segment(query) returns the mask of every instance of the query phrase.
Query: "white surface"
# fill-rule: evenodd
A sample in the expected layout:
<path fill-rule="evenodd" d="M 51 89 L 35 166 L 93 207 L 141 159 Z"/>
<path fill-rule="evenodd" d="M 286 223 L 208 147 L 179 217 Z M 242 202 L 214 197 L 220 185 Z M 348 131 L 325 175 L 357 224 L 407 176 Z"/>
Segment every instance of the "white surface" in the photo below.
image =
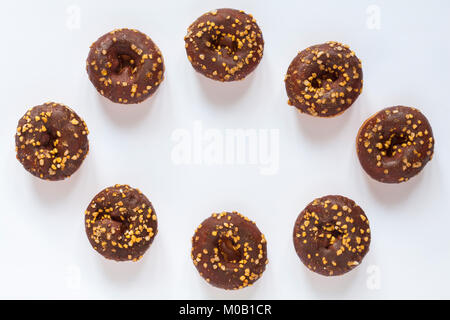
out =
<path fill-rule="evenodd" d="M 450 125 L 449 91 L 450 45 L 446 38 L 450 29 L 449 1 L 260 1 L 30 1 L 5 1 L 0 12 L 2 74 L 0 84 L 2 89 L 0 139 L 0 193 L 2 206 L 0 236 L 0 298 L 251 298 L 299 299 L 314 298 L 450 298 L 449 200 L 450 156 L 449 147 Z M 367 213 L 373 230 L 371 248 L 362 265 L 346 276 L 327 278 L 309 272 L 296 256 L 291 239 L 293 224 L 299 212 L 314 198 L 327 194 L 342 194 L 355 200 Z M 419 107 L 432 124 L 436 141 L 435 156 L 418 177 L 401 185 L 387 185 L 371 181 L 362 170 L 356 156 L 354 144 L 356 133 L 363 120 L 382 108 L 398 104 Z M 199 276 L 190 259 L 190 239 L 196 226 L 213 211 L 237 210 L 253 219 L 268 239 L 269 266 L 263 276 L 253 287 L 235 293 L 212 288 Z M 298 50 L 329 40 L 337 40 L 349 44 L 363 62 L 364 92 L 348 111 L 335 119 L 317 119 L 299 114 L 288 105 L 283 80 L 286 69 Z M 117 27 L 134 27 L 149 35 L 162 50 L 166 66 L 165 80 L 154 97 L 137 106 L 115 105 L 99 96 L 87 78 L 85 63 L 90 44 L 103 34 Z M 186 59 L 183 39 L 187 26 L 204 12 L 221 7 L 234 7 L 254 14 L 266 42 L 263 60 L 253 74 L 242 82 L 229 84 L 215 83 L 197 74 Z M 50 100 L 68 104 L 85 120 L 90 130 L 90 153 L 78 172 L 62 183 L 41 181 L 27 173 L 15 158 L 14 135 L 17 122 L 27 108 Z M 126 183 L 141 189 L 153 203 L 159 219 L 159 233 L 143 260 L 137 263 L 116 263 L 105 260 L 91 248 L 84 231 L 84 211 L 93 196 L 103 188 L 116 183 Z M 255 165 L 175 165 L 171 159 L 173 143 L 171 136 L 175 129 L 192 129 L 197 120 L 207 129 L 280 129 L 279 170 L 276 175 L 261 175 Z M 368 5 L 378 5 L 382 29 L 368 29 Z M 374 267 L 379 269 L 380 289 L 371 290 L 369 273 Z M 76 27 L 68 12 L 80 11 L 80 29 Z"/>

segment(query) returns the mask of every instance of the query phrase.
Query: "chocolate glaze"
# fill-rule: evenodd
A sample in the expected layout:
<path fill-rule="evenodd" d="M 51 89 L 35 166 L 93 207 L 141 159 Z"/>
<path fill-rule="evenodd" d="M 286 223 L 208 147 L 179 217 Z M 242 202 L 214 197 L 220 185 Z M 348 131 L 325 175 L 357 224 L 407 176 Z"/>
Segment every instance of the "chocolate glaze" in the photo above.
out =
<path fill-rule="evenodd" d="M 328 195 L 314 200 L 302 211 L 295 222 L 293 236 L 295 250 L 300 259 L 310 270 L 322 275 L 329 276 L 335 276 L 344 274 L 359 265 L 369 249 L 371 238 L 371 234 L 368 220 L 362 209 L 352 200 L 342 196 L 334 195 Z"/>
<path fill-rule="evenodd" d="M 151 203 L 146 196 L 138 190 L 126 185 L 120 185 L 118 184 L 103 190 L 95 196 L 87 208 L 85 214 L 85 227 L 88 238 L 93 248 L 107 259 L 119 261 L 136 261 L 142 258 L 142 257 L 152 243 L 157 232 L 157 219 L 155 211 Z"/>
<path fill-rule="evenodd" d="M 363 168 L 369 176 L 378 181 L 386 183 L 399 183 L 404 182 L 417 175 L 432 158 L 434 150 L 434 141 L 432 129 L 426 117 L 417 109 L 403 106 L 395 106 L 380 111 L 365 121 L 359 130 L 356 143 L 358 158 Z"/>
<path fill-rule="evenodd" d="M 342 113 L 350 107 L 361 93 L 363 85 L 363 78 L 361 62 L 356 56 L 354 52 L 347 46 L 337 42 L 329 42 L 312 46 L 298 53 L 289 66 L 285 80 L 285 85 L 288 97 L 289 97 L 288 104 L 295 106 L 300 112 L 319 117 L 330 117 L 338 115 Z"/>
<path fill-rule="evenodd" d="M 259 63 L 263 55 L 264 43 L 261 30 L 256 23 L 255 19 L 250 15 L 238 10 L 225 8 L 212 11 L 204 14 L 189 26 L 187 34 L 185 37 L 185 46 L 188 58 L 195 70 L 209 78 L 220 81 L 231 81 L 240 80 L 244 78 L 254 70 Z"/>
<path fill-rule="evenodd" d="M 37 177 L 42 179 L 54 181 L 64 179 L 71 176 L 81 165 L 89 150 L 89 145 L 87 136 L 89 132 L 85 123 L 71 108 L 58 103 L 48 102 L 42 105 L 36 106 L 28 110 L 24 116 L 19 120 L 15 137 L 17 158 L 21 162 L 25 169 Z"/>
<path fill-rule="evenodd" d="M 139 103 L 150 97 L 156 91 L 163 79 L 164 73 L 164 67 L 163 58 L 161 52 L 154 42 L 146 35 L 134 29 L 117 29 L 104 35 L 91 45 L 91 48 L 87 59 L 86 66 L 89 78 L 99 93 L 114 102 L 124 104 L 132 104 Z"/>
<path fill-rule="evenodd" d="M 266 241 L 264 235 L 260 232 L 255 223 L 237 212 L 224 212 L 220 213 L 216 213 L 202 222 L 196 231 L 192 239 L 192 247 L 191 256 L 196 267 L 201 276 L 209 283 L 214 286 L 225 289 L 239 289 L 253 284 L 256 280 L 260 278 L 265 269 L 268 262 L 267 255 Z"/>

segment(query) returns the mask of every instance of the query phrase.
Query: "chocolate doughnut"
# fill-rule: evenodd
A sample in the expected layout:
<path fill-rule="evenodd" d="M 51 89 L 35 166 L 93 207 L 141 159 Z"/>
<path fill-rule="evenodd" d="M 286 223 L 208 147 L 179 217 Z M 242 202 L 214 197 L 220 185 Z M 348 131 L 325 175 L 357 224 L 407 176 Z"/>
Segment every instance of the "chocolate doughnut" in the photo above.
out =
<path fill-rule="evenodd" d="M 230 290 L 233 289 L 238 289 L 252 285 L 256 280 L 260 278 L 265 269 L 268 262 L 267 258 L 266 241 L 264 235 L 260 232 L 255 223 L 237 212 L 224 212 L 220 213 L 215 213 L 210 217 L 205 220 L 198 226 L 192 239 L 192 246 L 191 255 L 193 262 L 201 276 L 210 284 L 219 288 Z"/>
<path fill-rule="evenodd" d="M 95 196 L 85 211 L 85 227 L 88 238 L 93 248 L 103 256 L 108 259 L 119 261 L 136 261 L 142 258 L 142 257 L 152 243 L 157 232 L 157 219 L 155 211 L 151 203 L 146 196 L 138 190 L 126 185 L 120 185 L 118 184 L 103 190 Z"/>
<path fill-rule="evenodd" d="M 195 70 L 209 78 L 220 81 L 233 81 L 243 79 L 255 69 L 263 56 L 264 42 L 261 31 L 252 15 L 233 9 L 219 9 L 204 14 L 189 26 L 187 34 L 185 37 L 185 46 L 188 58 Z"/>
<path fill-rule="evenodd" d="M 159 49 L 153 41 L 146 35 L 134 29 L 117 29 L 104 35 L 91 45 L 89 54 L 87 60 L 87 72 L 91 81 L 99 93 L 115 103 L 128 104 L 134 104 L 142 102 L 153 94 L 159 86 L 163 79 L 164 69 L 163 57 Z"/>
<path fill-rule="evenodd" d="M 362 91 L 363 83 L 363 76 L 361 62 L 356 56 L 354 52 L 350 50 L 348 46 L 337 42 L 329 42 L 312 46 L 298 53 L 289 66 L 285 79 L 285 85 L 288 97 L 289 97 L 288 104 L 296 107 L 300 112 L 319 117 L 332 117 L 341 114 L 350 107 Z"/>
<path fill-rule="evenodd" d="M 359 265 L 369 249 L 371 238 L 371 234 L 368 220 L 362 209 L 352 200 L 342 196 L 334 195 L 331 195 L 313 200 L 300 214 L 295 223 L 293 237 L 295 249 L 300 259 L 310 270 L 322 275 L 329 276 L 335 276 L 344 274 Z"/>
<path fill-rule="evenodd" d="M 68 107 L 54 102 L 48 102 L 29 109 L 19 121 L 15 137 L 16 149 L 16 157 L 21 162 L 25 169 L 35 176 L 42 179 L 51 181 L 62 180 L 72 175 L 81 165 L 89 150 L 89 145 L 87 136 L 89 132 L 85 123 L 75 112 Z"/>
<path fill-rule="evenodd" d="M 432 158 L 434 149 L 434 140 L 431 127 L 425 116 L 418 110 L 414 108 L 402 106 L 395 106 L 380 111 L 365 121 L 359 130 L 356 143 L 356 147 L 359 160 L 363 168 L 369 176 L 378 181 L 386 183 L 399 183 L 404 182 L 417 175 Z"/>

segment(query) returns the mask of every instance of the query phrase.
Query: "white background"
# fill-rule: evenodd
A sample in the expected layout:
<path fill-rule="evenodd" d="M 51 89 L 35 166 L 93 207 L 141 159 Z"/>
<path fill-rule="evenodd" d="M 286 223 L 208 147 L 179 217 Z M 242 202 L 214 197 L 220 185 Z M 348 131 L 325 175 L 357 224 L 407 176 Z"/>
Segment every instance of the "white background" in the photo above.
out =
<path fill-rule="evenodd" d="M 449 123 L 450 26 L 448 1 L 160 1 L 30 1 L 3 1 L 0 9 L 1 57 L 0 195 L 1 199 L 0 244 L 0 298 L 178 298 L 223 299 L 390 298 L 450 298 L 449 180 L 450 176 Z M 308 271 L 296 256 L 292 242 L 292 228 L 297 215 L 313 198 L 328 194 L 342 194 L 355 200 L 367 212 L 373 233 L 371 247 L 361 266 L 341 277 L 327 278 Z M 432 124 L 436 141 L 435 156 L 419 176 L 404 184 L 388 185 L 370 180 L 360 166 L 355 151 L 355 135 L 363 121 L 381 108 L 400 104 L 417 107 L 422 110 Z M 190 239 L 197 225 L 214 211 L 236 210 L 252 218 L 268 239 L 269 266 L 263 276 L 253 287 L 233 292 L 223 291 L 210 286 L 199 276 L 190 259 Z M 288 65 L 300 49 L 330 40 L 348 43 L 363 62 L 364 92 L 347 112 L 333 119 L 319 119 L 299 114 L 288 105 L 283 81 Z M 86 76 L 85 63 L 90 44 L 103 34 L 117 27 L 136 28 L 149 35 L 162 50 L 166 67 L 165 80 L 154 96 L 140 105 L 124 106 L 112 104 L 96 92 Z M 262 30 L 265 41 L 264 57 L 255 72 L 242 82 L 227 84 L 213 82 L 196 73 L 187 60 L 183 39 L 188 25 L 204 12 L 221 7 L 233 7 L 253 14 Z M 15 158 L 14 137 L 17 122 L 27 109 L 47 101 L 62 102 L 73 108 L 86 122 L 90 130 L 90 152 L 79 171 L 69 179 L 61 182 L 41 181 L 25 171 Z M 153 203 L 159 219 L 159 232 L 148 252 L 139 263 L 117 263 L 105 260 L 91 248 L 84 231 L 84 210 L 97 192 L 116 183 L 126 183 L 141 189 Z M 256 165 L 175 165 L 171 159 L 173 130 L 192 130 L 194 121 L 201 121 L 204 128 L 227 129 L 280 129 L 279 170 L 276 175 L 261 175 Z M 380 13 L 380 30 L 370 28 L 369 5 L 376 5 Z M 379 270 L 379 289 L 371 287 L 371 270 Z M 73 19 L 73 12 L 79 10 L 79 29 Z"/>

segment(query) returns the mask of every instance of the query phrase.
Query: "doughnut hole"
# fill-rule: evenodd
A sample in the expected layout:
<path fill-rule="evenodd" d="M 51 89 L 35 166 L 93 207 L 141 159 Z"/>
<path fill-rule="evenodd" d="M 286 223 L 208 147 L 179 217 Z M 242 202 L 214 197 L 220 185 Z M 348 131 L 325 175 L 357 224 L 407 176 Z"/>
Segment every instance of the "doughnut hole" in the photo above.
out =
<path fill-rule="evenodd" d="M 320 70 L 316 77 L 311 81 L 311 85 L 314 89 L 318 89 L 323 88 L 328 84 L 330 85 L 335 82 L 339 79 L 339 75 L 337 71 L 333 71 L 330 67 L 325 70 Z"/>
<path fill-rule="evenodd" d="M 106 236 L 110 241 L 111 237 L 117 238 L 121 236 L 125 230 L 126 226 L 126 219 L 122 219 L 117 209 L 110 213 L 103 212 L 97 216 L 95 224 L 99 227 L 103 227 L 106 231 Z"/>
<path fill-rule="evenodd" d="M 109 240 L 112 238 L 120 238 L 124 230 L 124 223 L 113 218 L 111 219 L 106 218 L 100 221 L 99 224 L 107 230 L 106 235 L 107 240 Z"/>
<path fill-rule="evenodd" d="M 335 246 L 335 244 L 340 242 L 340 241 L 343 237 L 343 235 L 345 234 L 338 230 L 333 230 L 331 233 L 331 237 L 329 240 L 328 244 L 326 245 L 326 249 L 330 249 L 331 247 Z"/>
<path fill-rule="evenodd" d="M 333 247 L 340 246 L 341 241 L 345 234 L 340 228 L 336 227 L 336 225 L 331 223 L 326 223 L 326 224 L 322 226 L 323 233 L 324 232 L 327 236 L 329 233 L 330 237 L 329 238 L 326 236 L 322 238 L 322 240 L 321 247 L 322 247 L 328 250 L 332 249 Z"/>
<path fill-rule="evenodd" d="M 140 59 L 138 55 L 134 51 L 130 49 L 130 44 L 126 42 L 116 42 L 108 51 L 107 60 L 111 62 L 111 69 L 114 74 L 119 75 L 124 74 L 131 75 L 136 73 Z"/>
<path fill-rule="evenodd" d="M 210 46 L 214 51 L 219 52 L 232 56 L 234 56 L 238 49 L 238 44 L 236 40 L 232 40 L 234 39 L 228 35 L 222 35 L 218 36 L 213 34 L 209 40 Z M 207 43 L 206 46 L 208 46 Z"/>
<path fill-rule="evenodd" d="M 49 148 L 47 147 L 53 146 L 53 143 L 56 138 L 48 132 L 42 132 L 44 133 L 40 133 L 38 138 L 37 140 L 39 141 L 40 147 L 45 148 Z"/>
<path fill-rule="evenodd" d="M 242 256 L 242 255 L 236 242 L 231 238 L 226 236 L 227 235 L 223 235 L 219 237 L 217 246 L 219 251 L 219 254 L 224 261 L 231 263 L 236 263 L 241 260 Z"/>
<path fill-rule="evenodd" d="M 387 145 L 386 152 L 386 156 L 392 158 L 390 157 L 394 157 L 397 153 L 398 148 L 403 148 L 408 141 L 408 137 L 404 134 L 403 133 L 397 134 L 399 133 L 393 133 L 389 138 L 389 139 L 383 142 L 383 146 L 386 147 Z"/>
<path fill-rule="evenodd" d="M 61 139 L 62 138 L 58 137 L 57 130 L 50 126 L 47 126 L 46 132 L 37 132 L 35 137 L 36 144 L 35 148 L 40 154 L 44 154 L 47 157 L 54 158 L 59 156 L 61 150 L 57 146 L 61 143 Z"/>
<path fill-rule="evenodd" d="M 117 238 L 122 236 L 132 222 L 132 214 L 129 209 L 123 210 L 119 210 L 123 208 L 116 207 L 115 203 L 111 203 L 103 208 L 103 212 L 97 216 L 96 222 L 107 229 L 107 237 L 109 232 L 111 234 L 109 240 L 112 238 Z M 139 198 L 133 193 L 127 193 L 127 207 L 138 207 Z M 110 208 L 109 212 L 105 211 Z M 123 192 L 121 188 L 119 191 Z"/>
<path fill-rule="evenodd" d="M 134 59 L 132 59 L 132 57 L 127 54 L 118 54 L 117 56 L 118 64 L 116 70 L 115 68 L 115 72 L 119 74 L 123 72 L 123 70 L 128 68 L 128 69 L 132 70 L 136 67 L 136 63 Z"/>
<path fill-rule="evenodd" d="M 127 196 L 128 206 L 134 208 L 139 206 L 140 199 L 133 193 L 128 193 Z M 129 211 L 125 212 L 128 213 L 128 212 Z"/>

